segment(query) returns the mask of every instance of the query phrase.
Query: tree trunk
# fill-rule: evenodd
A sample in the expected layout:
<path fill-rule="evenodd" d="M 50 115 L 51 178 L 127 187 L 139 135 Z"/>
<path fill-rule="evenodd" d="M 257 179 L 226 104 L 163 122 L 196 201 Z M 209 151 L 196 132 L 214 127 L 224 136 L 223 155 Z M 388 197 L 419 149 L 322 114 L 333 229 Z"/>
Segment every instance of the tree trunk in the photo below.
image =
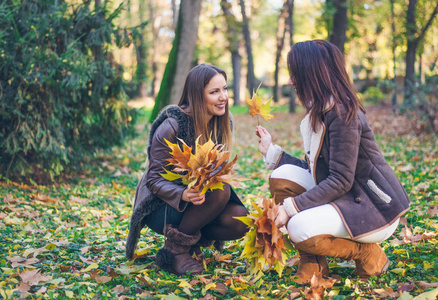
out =
<path fill-rule="evenodd" d="M 288 16 L 286 20 L 286 28 L 289 33 L 289 43 L 291 49 L 294 44 L 293 36 L 294 30 L 293 16 L 294 14 L 294 0 L 288 0 Z M 296 98 L 296 94 L 294 88 L 291 86 L 289 86 L 290 91 L 289 100 L 289 113 L 295 113 L 296 109 L 296 102 L 295 104 Z"/>
<path fill-rule="evenodd" d="M 410 107 L 414 103 L 415 85 L 415 67 L 416 53 L 418 45 L 424 37 L 425 34 L 428 29 L 429 28 L 438 12 L 438 2 L 436 5 L 433 12 L 430 17 L 426 24 L 420 32 L 416 25 L 415 14 L 417 0 L 409 0 L 406 22 L 406 34 L 407 44 L 406 59 L 405 63 L 406 65 L 406 69 L 404 81 L 404 96 L 403 105 L 405 109 Z"/>
<path fill-rule="evenodd" d="M 171 0 L 171 3 L 173 15 L 173 20 L 172 18 L 173 23 L 173 27 L 176 28 L 178 20 L 178 16 L 179 16 L 177 5 L 175 0 Z"/>
<path fill-rule="evenodd" d="M 156 13 L 153 0 L 149 0 L 150 22 L 151 29 L 152 33 L 152 37 L 151 58 L 151 72 L 152 70 L 151 79 L 151 83 L 150 95 L 151 97 L 155 97 L 155 88 L 157 76 L 157 47 L 158 33 L 158 29 L 156 25 Z"/>
<path fill-rule="evenodd" d="M 241 57 L 238 51 L 233 51 L 231 52 L 232 58 L 233 78 L 233 91 L 234 101 L 233 106 L 240 106 L 241 103 L 240 98 L 240 91 L 241 71 Z"/>
<path fill-rule="evenodd" d="M 393 70 L 393 78 L 392 82 L 394 87 L 394 91 L 392 97 L 391 104 L 392 102 L 393 111 L 397 110 L 397 92 L 396 71 L 396 53 L 395 55 L 396 47 L 396 43 L 395 22 L 394 1 L 395 0 L 390 0 L 391 14 L 391 22 L 392 42 L 392 50 Z"/>
<path fill-rule="evenodd" d="M 249 28 L 248 19 L 245 10 L 245 5 L 244 0 L 240 0 L 240 4 L 242 16 L 243 24 L 243 32 L 244 36 L 247 55 L 247 87 L 249 91 L 249 92 L 251 98 L 254 91 L 255 93 L 256 85 L 256 81 L 254 73 L 254 66 L 252 52 L 252 46 Z"/>
<path fill-rule="evenodd" d="M 162 108 L 169 104 L 177 104 L 180 99 L 186 77 L 190 69 L 195 50 L 198 31 L 199 18 L 201 7 L 201 0 L 181 0 L 178 22 L 172 47 L 160 86 L 160 90 L 157 96 L 150 120 L 152 122 L 156 117 Z"/>
<path fill-rule="evenodd" d="M 348 19 L 347 18 L 347 5 L 346 0 L 332 0 L 329 2 L 333 5 L 335 12 L 333 16 L 333 25 L 332 32 L 328 40 L 335 45 L 344 53 L 344 46 L 346 39 L 346 32 Z"/>
<path fill-rule="evenodd" d="M 230 51 L 231 55 L 232 64 L 233 70 L 233 89 L 234 101 L 233 106 L 240 106 L 240 90 L 241 68 L 241 57 L 239 53 L 239 37 L 237 33 L 237 21 L 230 9 L 231 5 L 227 0 L 221 0 L 221 7 L 225 17 L 226 21 L 227 29 L 227 33 L 226 33 L 229 44 L 228 50 Z"/>
<path fill-rule="evenodd" d="M 287 28 L 286 27 L 286 20 L 288 17 L 288 4 L 289 0 L 285 0 L 279 18 L 277 32 L 277 44 L 275 62 L 274 78 L 273 97 L 274 102 L 279 102 L 279 84 L 278 79 L 280 64 L 281 56 L 284 46 L 284 42 Z"/>
<path fill-rule="evenodd" d="M 137 92 L 136 94 L 140 97 L 147 97 L 146 79 L 147 81 L 147 47 L 145 41 L 145 35 L 146 33 L 144 28 L 140 28 L 139 34 L 135 42 L 137 63 L 135 75 L 136 80 L 137 84 Z M 145 0 L 139 0 L 139 18 L 141 24 L 145 21 L 143 17 L 146 10 Z"/>

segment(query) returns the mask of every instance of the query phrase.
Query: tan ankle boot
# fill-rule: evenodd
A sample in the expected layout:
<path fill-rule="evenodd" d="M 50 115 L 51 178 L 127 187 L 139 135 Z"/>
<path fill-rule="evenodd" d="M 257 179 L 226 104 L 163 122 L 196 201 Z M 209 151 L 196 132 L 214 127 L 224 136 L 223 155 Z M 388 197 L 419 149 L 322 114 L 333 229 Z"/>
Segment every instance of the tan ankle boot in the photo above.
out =
<path fill-rule="evenodd" d="M 166 229 L 166 239 L 164 248 L 159 250 L 156 256 L 158 266 L 163 269 L 181 275 L 186 274 L 188 271 L 192 274 L 202 274 L 203 268 L 189 253 L 190 248 L 198 242 L 201 236 L 200 232 L 194 235 L 189 235 L 182 232 L 172 226 L 168 226 Z"/>
<path fill-rule="evenodd" d="M 354 259 L 356 263 L 356 274 L 362 279 L 366 279 L 372 276 L 378 276 L 385 272 L 388 268 L 390 263 L 384 252 L 378 244 L 365 244 L 346 239 L 333 237 L 332 235 L 319 235 L 294 245 L 296 249 L 316 255 L 334 257 L 349 260 Z"/>
<path fill-rule="evenodd" d="M 293 281 L 299 284 L 305 284 L 310 283 L 311 279 L 315 273 L 317 275 L 329 276 L 329 269 L 327 261 L 325 256 L 320 256 L 308 253 L 303 251 L 299 251 L 300 256 L 300 260 L 297 272 L 296 271 L 295 277 L 299 277 Z"/>

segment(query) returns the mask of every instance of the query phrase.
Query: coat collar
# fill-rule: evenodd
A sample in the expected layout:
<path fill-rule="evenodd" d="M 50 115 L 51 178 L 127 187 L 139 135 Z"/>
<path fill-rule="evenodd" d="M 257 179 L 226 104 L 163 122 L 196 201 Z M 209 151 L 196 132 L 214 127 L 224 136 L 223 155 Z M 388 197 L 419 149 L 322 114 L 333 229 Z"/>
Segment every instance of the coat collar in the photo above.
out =
<path fill-rule="evenodd" d="M 317 159 L 320 153 L 322 145 L 326 130 L 326 127 L 324 123 L 318 124 L 318 128 L 316 132 L 313 131 L 310 122 L 310 116 L 311 115 L 307 114 L 300 124 L 300 130 L 302 135 L 304 148 L 309 165 L 309 169 L 314 179 L 315 183 L 317 183 L 316 178 L 316 171 Z M 329 111 L 334 108 L 335 102 L 332 95 L 329 102 L 326 105 L 323 114 L 327 113 Z"/>

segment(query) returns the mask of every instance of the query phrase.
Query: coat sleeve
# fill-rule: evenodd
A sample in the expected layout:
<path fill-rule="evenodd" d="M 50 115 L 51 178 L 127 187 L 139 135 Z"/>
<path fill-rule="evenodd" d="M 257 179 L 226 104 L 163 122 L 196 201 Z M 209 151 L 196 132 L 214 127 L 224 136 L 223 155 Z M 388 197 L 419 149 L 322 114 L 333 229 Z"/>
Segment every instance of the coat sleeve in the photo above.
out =
<path fill-rule="evenodd" d="M 149 161 L 149 166 L 147 172 L 146 186 L 152 193 L 171 206 L 179 211 L 183 211 L 188 203 L 182 200 L 182 195 L 185 187 L 174 182 L 164 179 L 160 174 L 164 173 L 164 168 L 168 163 L 167 159 L 171 157 L 169 148 L 164 139 L 165 139 L 175 144 L 177 141 L 176 135 L 178 131 L 178 125 L 176 120 L 172 118 L 168 118 L 157 128 L 153 137 L 152 137 Z"/>
<path fill-rule="evenodd" d="M 360 124 L 357 118 L 347 125 L 343 120 L 337 116 L 327 123 L 326 134 L 328 134 L 329 146 L 328 144 L 329 154 L 329 175 L 321 181 L 313 188 L 294 198 L 295 206 L 299 211 L 328 203 L 336 199 L 349 192 L 353 186 L 360 144 Z"/>

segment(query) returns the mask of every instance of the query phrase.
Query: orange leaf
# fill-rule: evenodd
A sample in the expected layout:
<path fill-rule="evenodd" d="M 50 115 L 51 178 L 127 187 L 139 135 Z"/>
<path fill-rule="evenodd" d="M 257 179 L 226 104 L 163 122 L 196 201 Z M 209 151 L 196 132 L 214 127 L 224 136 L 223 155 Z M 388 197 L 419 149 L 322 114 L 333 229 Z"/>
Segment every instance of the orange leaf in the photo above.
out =
<path fill-rule="evenodd" d="M 306 288 L 304 293 L 305 295 L 305 299 L 314 300 L 318 300 L 323 298 L 325 290 L 332 287 L 337 280 L 329 277 L 330 278 L 323 278 L 322 275 L 316 275 L 314 274 L 311 279 L 310 286 L 309 288 Z"/>

